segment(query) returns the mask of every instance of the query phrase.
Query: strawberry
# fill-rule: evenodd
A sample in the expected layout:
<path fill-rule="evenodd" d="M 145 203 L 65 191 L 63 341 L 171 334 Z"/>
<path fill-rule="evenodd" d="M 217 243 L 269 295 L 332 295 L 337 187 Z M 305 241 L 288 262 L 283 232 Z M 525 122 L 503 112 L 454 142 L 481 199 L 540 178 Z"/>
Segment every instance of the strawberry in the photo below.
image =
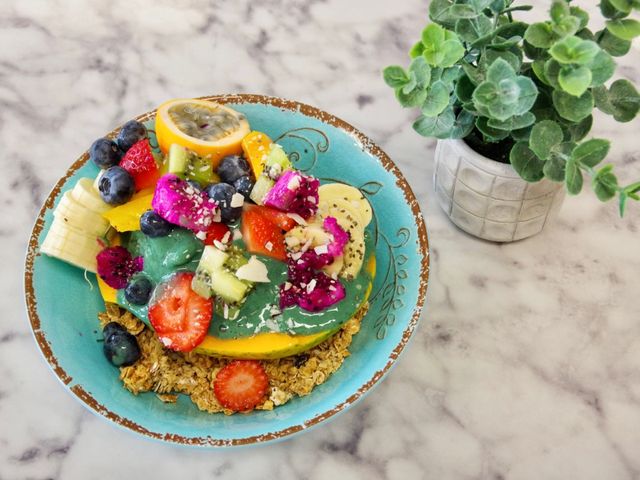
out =
<path fill-rule="evenodd" d="M 289 231 L 297 225 L 297 222 L 286 213 L 270 207 L 247 204 L 245 204 L 245 209 L 253 209 L 268 219 L 272 223 L 276 225 L 285 231 Z"/>
<path fill-rule="evenodd" d="M 214 383 L 214 394 L 219 403 L 224 407 L 234 411 L 247 411 L 251 410 L 262 401 L 267 391 L 269 384 L 268 378 L 264 368 L 260 362 L 253 360 L 236 360 L 229 363 L 217 373 Z"/>
<path fill-rule="evenodd" d="M 208 331 L 211 320 L 213 308 L 213 301 L 197 295 L 191 288 L 191 284 L 194 274 L 190 272 L 181 272 L 173 276 L 166 282 L 158 286 L 154 300 L 149 308 L 148 315 L 151 324 L 162 343 L 171 350 L 186 352 L 190 351 L 202 342 Z"/>
<path fill-rule="evenodd" d="M 281 261 L 286 261 L 286 253 L 284 239 L 281 229 L 270 221 L 256 209 L 250 208 L 243 211 L 242 216 L 242 230 L 243 240 L 246 246 L 248 252 L 268 256 Z"/>
<path fill-rule="evenodd" d="M 129 173 L 131 174 L 134 179 L 137 191 L 147 188 L 155 186 L 160 174 L 158 167 L 154 158 L 147 137 L 135 143 L 125 154 L 119 165 Z"/>
<path fill-rule="evenodd" d="M 223 223 L 213 222 L 209 227 L 206 233 L 206 237 L 204 241 L 204 245 L 214 245 L 214 240 L 221 241 L 230 230 L 228 226 Z"/>

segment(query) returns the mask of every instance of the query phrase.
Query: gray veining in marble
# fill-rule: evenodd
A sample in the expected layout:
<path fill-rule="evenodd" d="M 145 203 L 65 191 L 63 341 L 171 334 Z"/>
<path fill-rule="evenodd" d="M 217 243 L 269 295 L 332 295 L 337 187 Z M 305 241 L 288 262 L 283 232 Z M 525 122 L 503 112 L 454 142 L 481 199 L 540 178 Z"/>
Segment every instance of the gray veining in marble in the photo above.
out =
<path fill-rule="evenodd" d="M 0 479 L 73 479 L 146 478 L 153 470 L 155 478 L 306 479 L 347 479 L 628 480 L 640 478 L 640 300 L 638 294 L 640 205 L 631 205 L 626 219 L 619 220 L 615 204 L 601 205 L 591 193 L 567 199 L 556 224 L 537 237 L 505 246 L 472 239 L 454 227 L 437 206 L 431 184 L 434 141 L 416 136 L 409 126 L 416 112 L 402 111 L 379 76 L 382 65 L 406 61 L 406 52 L 425 23 L 427 0 L 289 0 L 245 1 L 149 0 L 97 2 L 77 0 L 5 0 L 0 3 L 0 206 L 0 263 L 2 267 L 0 312 Z M 285 443 L 231 451 L 196 451 L 146 441 L 94 417 L 67 394 L 47 369 L 30 334 L 22 299 L 23 254 L 33 219 L 48 190 L 75 157 L 105 131 L 169 98 L 244 91 L 293 98 L 329 111 L 368 133 L 398 163 L 419 197 L 428 224 L 431 247 L 431 277 L 424 319 L 409 349 L 388 379 L 361 403 L 332 422 Z M 604 119 L 593 133 L 615 139 L 609 159 L 618 165 L 623 181 L 640 178 L 638 122 L 620 125 Z M 639 81 L 638 46 L 621 63 L 618 75 Z M 581 0 L 577 3 L 595 12 L 595 0 Z"/>

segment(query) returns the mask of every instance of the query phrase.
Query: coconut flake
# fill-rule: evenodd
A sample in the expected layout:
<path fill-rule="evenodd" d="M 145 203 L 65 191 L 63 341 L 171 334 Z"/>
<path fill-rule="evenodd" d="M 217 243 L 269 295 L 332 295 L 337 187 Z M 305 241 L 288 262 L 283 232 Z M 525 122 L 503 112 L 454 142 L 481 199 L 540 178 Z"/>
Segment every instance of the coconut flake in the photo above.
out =
<path fill-rule="evenodd" d="M 287 213 L 287 216 L 291 218 L 295 221 L 300 225 L 306 226 L 307 224 L 306 220 L 298 214 L 294 213 Z"/>
<path fill-rule="evenodd" d="M 306 289 L 307 294 L 310 294 L 315 289 L 317 282 L 315 278 L 314 278 L 307 284 Z"/>
<path fill-rule="evenodd" d="M 234 241 L 242 239 L 242 234 L 240 230 L 241 229 L 234 229 L 233 232 L 233 239 Z"/>
<path fill-rule="evenodd" d="M 287 188 L 292 191 L 296 191 L 300 186 L 301 178 L 299 175 L 296 175 L 291 178 L 287 184 Z"/>
<path fill-rule="evenodd" d="M 213 241 L 213 245 L 217 248 L 223 251 L 224 251 L 227 249 L 227 245 L 226 245 L 218 240 L 216 239 L 214 240 Z"/>
<path fill-rule="evenodd" d="M 317 255 L 327 254 L 328 253 L 328 249 L 327 245 L 320 245 L 316 247 L 315 246 L 314 250 Z"/>
<path fill-rule="evenodd" d="M 200 231 L 196 233 L 195 236 L 202 241 L 204 241 L 205 240 L 207 235 L 205 231 Z"/>
<path fill-rule="evenodd" d="M 231 232 L 229 231 L 227 231 L 224 235 L 221 240 L 222 243 L 227 244 L 231 235 Z"/>
<path fill-rule="evenodd" d="M 233 208 L 238 208 L 243 206 L 245 197 L 242 194 L 238 193 L 234 193 L 231 199 L 230 203 L 230 207 Z"/>
<path fill-rule="evenodd" d="M 264 246 L 268 251 L 272 251 L 273 250 L 273 246 L 272 242 L 268 241 L 270 242 L 267 242 Z"/>
<path fill-rule="evenodd" d="M 266 283 L 270 282 L 266 265 L 255 256 L 251 256 L 248 263 L 239 267 L 235 273 L 236 277 L 240 279 L 258 283 Z"/>

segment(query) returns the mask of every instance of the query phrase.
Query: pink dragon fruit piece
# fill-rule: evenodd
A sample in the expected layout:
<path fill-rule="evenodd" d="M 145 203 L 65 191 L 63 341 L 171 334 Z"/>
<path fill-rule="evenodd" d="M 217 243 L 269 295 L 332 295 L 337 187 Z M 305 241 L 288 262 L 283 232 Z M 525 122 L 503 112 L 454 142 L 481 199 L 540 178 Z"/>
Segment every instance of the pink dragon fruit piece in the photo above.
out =
<path fill-rule="evenodd" d="M 350 235 L 340 226 L 334 217 L 329 216 L 324 219 L 323 228 L 333 236 L 333 240 L 327 247 L 328 252 L 331 256 L 336 257 L 342 255 L 344 248 L 350 239 Z"/>
<path fill-rule="evenodd" d="M 296 213 L 306 220 L 314 215 L 317 211 L 319 196 L 318 194 L 319 182 L 316 178 L 304 175 L 299 172 L 290 170 L 283 173 L 272 188 L 266 194 L 263 200 L 263 204 L 285 212 Z"/>
<path fill-rule="evenodd" d="M 108 247 L 104 249 L 96 255 L 97 265 L 97 274 L 111 287 L 117 289 L 121 289 L 125 288 L 131 276 L 143 269 L 143 257 L 139 257 L 133 258 L 128 250 L 120 245 L 113 247 Z"/>
<path fill-rule="evenodd" d="M 322 272 L 316 272 L 310 282 L 303 287 L 300 285 L 298 290 L 297 303 L 302 309 L 312 312 L 317 312 L 325 309 L 345 298 L 346 294 L 344 286 L 336 279 L 334 279 Z"/>
<path fill-rule="evenodd" d="M 152 209 L 168 222 L 197 232 L 202 231 L 207 231 L 209 226 L 213 223 L 216 215 L 216 202 L 209 198 L 205 192 L 199 191 L 174 174 L 166 174 L 158 180 L 152 201 Z"/>

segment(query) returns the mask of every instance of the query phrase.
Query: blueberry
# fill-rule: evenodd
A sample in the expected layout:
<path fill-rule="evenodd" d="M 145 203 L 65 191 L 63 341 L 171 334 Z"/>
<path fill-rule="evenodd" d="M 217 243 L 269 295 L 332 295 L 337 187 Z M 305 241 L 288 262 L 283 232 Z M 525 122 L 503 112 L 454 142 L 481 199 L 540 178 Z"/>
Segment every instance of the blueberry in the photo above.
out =
<path fill-rule="evenodd" d="M 132 278 L 127 285 L 125 289 L 125 297 L 128 302 L 137 305 L 145 305 L 148 303 L 153 287 L 152 283 L 147 277 L 139 275 Z"/>
<path fill-rule="evenodd" d="M 143 213 L 140 219 L 140 230 L 146 235 L 150 237 L 160 237 L 168 235 L 173 229 L 174 225 L 168 222 L 159 215 L 153 210 L 148 210 Z"/>
<path fill-rule="evenodd" d="M 233 185 L 237 192 L 241 194 L 248 200 L 249 196 L 254 184 L 249 176 L 242 176 L 234 181 Z"/>
<path fill-rule="evenodd" d="M 118 332 L 120 333 L 128 331 L 119 323 L 115 322 L 110 322 L 104 326 L 102 334 L 103 334 L 103 338 L 106 340 L 111 334 Z"/>
<path fill-rule="evenodd" d="M 223 182 L 231 184 L 240 177 L 250 175 L 250 167 L 247 161 L 243 157 L 236 155 L 229 155 L 231 156 L 224 157 L 217 168 L 217 172 Z"/>
<path fill-rule="evenodd" d="M 111 363 L 116 366 L 129 366 L 136 362 L 141 357 L 141 352 L 135 336 L 126 331 L 113 331 L 105 340 L 103 347 L 104 354 Z"/>
<path fill-rule="evenodd" d="M 131 148 L 136 142 L 145 138 L 147 134 L 146 127 L 141 123 L 135 120 L 130 120 L 124 124 L 117 137 L 116 141 L 121 150 L 125 152 Z"/>
<path fill-rule="evenodd" d="M 228 223 L 237 220 L 240 216 L 242 212 L 242 207 L 232 207 L 231 204 L 232 198 L 236 191 L 234 187 L 226 183 L 220 183 L 211 185 L 204 190 L 210 198 L 216 201 L 221 212 L 221 218 L 224 223 Z"/>
<path fill-rule="evenodd" d="M 111 140 L 106 138 L 100 138 L 93 143 L 90 148 L 89 151 L 90 158 L 99 168 L 106 169 L 113 166 L 118 165 L 123 155 L 117 144 Z"/>
<path fill-rule="evenodd" d="M 135 184 L 131 175 L 125 170 L 118 166 L 112 166 L 103 173 L 98 183 L 98 189 L 103 200 L 107 203 L 113 205 L 119 205 L 125 203 L 131 199 L 135 191 Z"/>

